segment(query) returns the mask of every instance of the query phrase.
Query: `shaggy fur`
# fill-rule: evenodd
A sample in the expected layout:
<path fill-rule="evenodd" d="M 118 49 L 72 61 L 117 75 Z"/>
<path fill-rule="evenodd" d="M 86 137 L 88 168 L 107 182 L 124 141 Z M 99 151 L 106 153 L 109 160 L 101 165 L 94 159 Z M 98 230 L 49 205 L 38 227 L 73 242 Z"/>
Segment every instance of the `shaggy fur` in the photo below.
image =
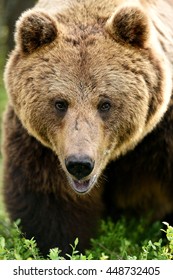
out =
<path fill-rule="evenodd" d="M 59 246 L 64 254 L 70 250 L 69 245 L 78 236 L 80 241 L 78 250 L 82 251 L 88 247 L 90 239 L 96 232 L 99 219 L 109 214 L 116 219 L 123 213 L 134 215 L 151 215 L 151 219 L 162 219 L 167 215 L 171 216 L 173 212 L 173 137 L 172 68 L 172 54 L 173 34 L 170 14 L 173 10 L 168 1 L 137 1 L 104 0 L 98 1 L 86 0 L 82 1 L 40 0 L 34 8 L 23 13 L 17 22 L 15 36 L 16 46 L 10 57 L 5 70 L 5 83 L 9 98 L 9 105 L 4 118 L 4 194 L 7 210 L 13 220 L 20 218 L 23 230 L 28 237 L 35 237 L 42 252 L 46 254 L 49 248 Z"/>

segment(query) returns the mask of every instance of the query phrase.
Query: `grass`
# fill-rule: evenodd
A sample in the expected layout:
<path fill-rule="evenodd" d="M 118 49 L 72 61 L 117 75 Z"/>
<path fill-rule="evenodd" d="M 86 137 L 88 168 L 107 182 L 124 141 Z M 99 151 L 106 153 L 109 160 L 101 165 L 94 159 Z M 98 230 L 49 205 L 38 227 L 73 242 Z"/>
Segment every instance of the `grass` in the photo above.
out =
<path fill-rule="evenodd" d="M 164 227 L 160 222 L 153 223 L 151 226 L 147 224 L 147 221 L 141 220 L 142 221 L 135 220 L 127 221 L 124 217 L 115 224 L 110 220 L 101 222 L 100 230 L 97 238 L 91 240 L 91 249 L 86 251 L 85 255 L 79 254 L 76 248 L 79 241 L 77 238 L 72 246 L 73 252 L 71 256 L 68 255 L 67 258 L 75 260 L 82 259 L 98 259 L 102 260 L 109 259 L 132 259 L 134 260 L 139 259 L 148 260 L 152 259 L 163 260 L 168 260 L 173 259 L 173 228 L 167 224 L 163 225 L 165 226 L 164 232 L 160 229 Z M 44 259 L 40 252 L 34 239 L 29 240 L 25 238 L 20 229 L 20 220 L 13 223 L 10 222 L 3 206 L 2 196 L 0 194 L 0 260 L 6 260 L 13 259 L 20 260 L 35 259 L 40 260 Z M 2 112 L 4 111 L 7 100 L 2 80 L 2 69 L 3 61 L 0 60 L 0 123 L 2 120 Z M 55 248 L 50 250 L 49 254 L 46 259 L 53 260 L 62 260 L 61 253 L 58 248 Z M 0 191 L 2 188 L 2 172 L 3 164 L 2 157 L 0 154 Z M 1 130 L 0 132 L 0 139 L 1 137 Z"/>

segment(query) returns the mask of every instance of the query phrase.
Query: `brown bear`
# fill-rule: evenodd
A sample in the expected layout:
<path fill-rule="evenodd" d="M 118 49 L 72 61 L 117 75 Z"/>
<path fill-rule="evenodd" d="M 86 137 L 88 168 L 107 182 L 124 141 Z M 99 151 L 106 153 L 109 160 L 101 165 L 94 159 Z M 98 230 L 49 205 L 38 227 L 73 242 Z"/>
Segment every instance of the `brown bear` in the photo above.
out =
<path fill-rule="evenodd" d="M 17 22 L 15 36 L 16 45 L 9 58 L 5 72 L 5 83 L 9 98 L 9 104 L 4 119 L 4 200 L 12 221 L 20 218 L 23 231 L 29 239 L 34 236 L 42 253 L 46 254 L 50 248 L 58 246 L 62 250 L 62 254 L 66 254 L 77 236 L 79 239 L 79 248 L 81 252 L 88 247 L 90 239 L 97 231 L 99 219 L 109 216 L 116 220 L 121 214 L 140 215 L 150 215 L 152 219 L 162 219 L 173 214 L 173 108 L 172 93 L 173 31 L 172 17 L 173 9 L 168 1 L 142 0 L 131 1 L 115 0 L 66 0 L 40 0 L 33 9 L 24 12 Z"/>

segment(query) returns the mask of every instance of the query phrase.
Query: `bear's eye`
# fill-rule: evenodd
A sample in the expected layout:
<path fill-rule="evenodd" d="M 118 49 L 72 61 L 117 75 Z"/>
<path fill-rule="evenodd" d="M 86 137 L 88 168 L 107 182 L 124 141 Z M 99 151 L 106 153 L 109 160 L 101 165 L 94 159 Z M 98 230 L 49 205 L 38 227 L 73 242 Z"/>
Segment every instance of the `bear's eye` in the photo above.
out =
<path fill-rule="evenodd" d="M 111 106 L 111 102 L 109 101 L 103 101 L 99 103 L 98 108 L 99 112 L 104 113 L 104 112 L 108 112 L 110 110 Z"/>
<path fill-rule="evenodd" d="M 65 100 L 59 100 L 55 102 L 55 107 L 57 111 L 64 113 L 67 111 L 68 107 L 68 102 Z"/>

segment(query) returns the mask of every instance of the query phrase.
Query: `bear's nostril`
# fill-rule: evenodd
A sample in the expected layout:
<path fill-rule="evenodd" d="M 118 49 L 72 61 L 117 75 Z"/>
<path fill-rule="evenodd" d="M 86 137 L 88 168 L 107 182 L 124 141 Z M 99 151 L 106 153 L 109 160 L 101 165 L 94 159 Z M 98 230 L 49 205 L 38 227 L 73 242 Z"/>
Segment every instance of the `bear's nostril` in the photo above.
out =
<path fill-rule="evenodd" d="M 94 167 L 94 163 L 92 159 L 90 157 L 86 156 L 69 156 L 65 161 L 66 169 L 67 167 L 68 172 L 72 175 L 77 179 L 80 180 L 89 175 L 92 171 Z"/>

